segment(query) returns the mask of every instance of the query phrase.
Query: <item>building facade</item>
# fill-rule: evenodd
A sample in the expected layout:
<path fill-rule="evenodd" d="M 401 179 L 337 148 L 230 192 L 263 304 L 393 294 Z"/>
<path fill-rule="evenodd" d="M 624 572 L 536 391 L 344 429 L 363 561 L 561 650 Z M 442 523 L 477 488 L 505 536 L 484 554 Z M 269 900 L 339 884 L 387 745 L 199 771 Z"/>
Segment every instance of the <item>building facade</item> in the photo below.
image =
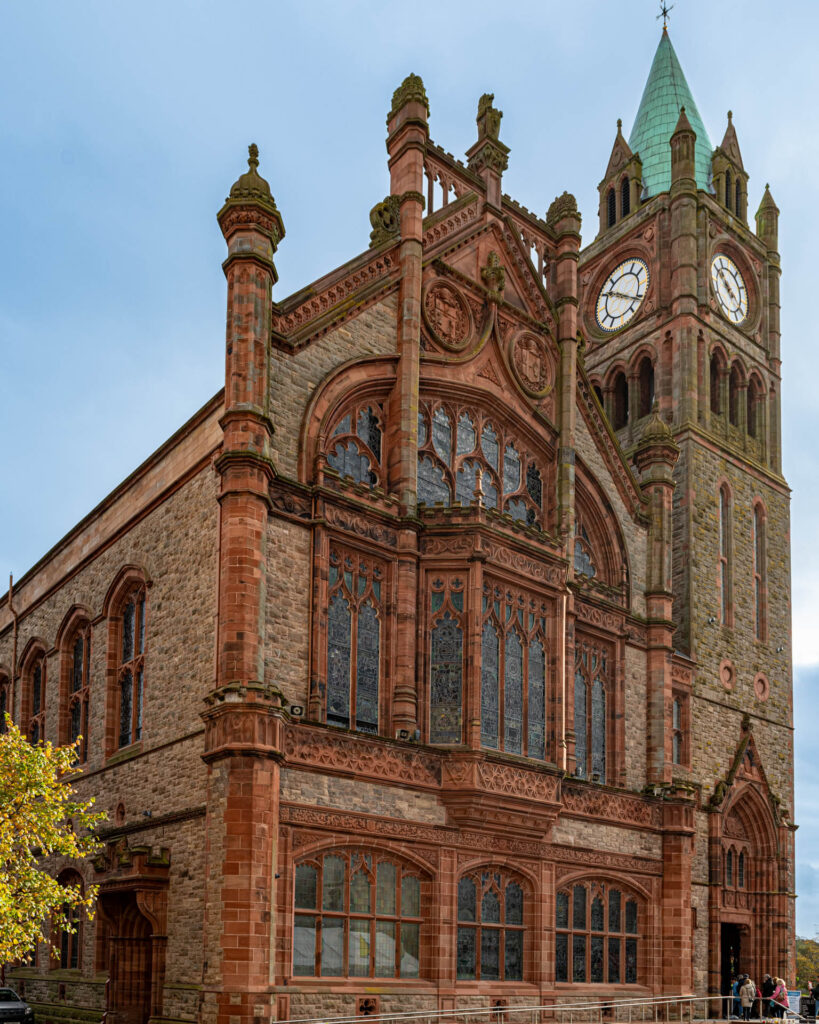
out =
<path fill-rule="evenodd" d="M 537 1005 L 596 996 L 719 992 L 734 969 L 793 975 L 793 767 L 790 640 L 789 491 L 781 474 L 778 213 L 767 186 L 752 233 L 747 224 L 747 178 L 731 116 L 722 144 L 713 150 L 665 30 L 628 143 L 619 128 L 601 187 L 599 233 L 584 249 L 575 198 L 564 192 L 541 219 L 502 192 L 508 154 L 491 94 L 479 99 L 476 141 L 461 163 L 430 140 L 424 83 L 411 74 L 395 92 L 386 127 L 391 193 L 373 208 L 370 249 L 286 300 L 276 297 L 274 259 L 285 224 L 259 168 L 256 147 L 217 217 L 227 244 L 226 386 L 12 588 L 0 605 L 0 701 L 33 740 L 82 740 L 77 788 L 109 812 L 104 851 L 93 863 L 52 865 L 58 875 L 100 885 L 99 914 L 61 942 L 61 957 L 8 971 L 46 1020 L 231 1022 L 490 1005 Z"/>

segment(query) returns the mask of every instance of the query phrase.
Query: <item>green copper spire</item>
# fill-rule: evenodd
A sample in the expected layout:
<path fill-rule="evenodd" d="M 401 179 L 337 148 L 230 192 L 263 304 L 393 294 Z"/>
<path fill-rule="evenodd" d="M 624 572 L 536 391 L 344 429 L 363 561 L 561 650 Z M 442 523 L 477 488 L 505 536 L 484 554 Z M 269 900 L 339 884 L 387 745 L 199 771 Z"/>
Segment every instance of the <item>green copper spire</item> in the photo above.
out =
<path fill-rule="evenodd" d="M 713 148 L 665 27 L 651 67 L 632 131 L 628 141 L 632 151 L 640 155 L 646 196 L 653 196 L 671 188 L 671 159 L 669 142 L 678 120 L 681 106 L 685 106 L 688 119 L 697 136 L 695 146 L 696 178 L 698 189 L 709 190 L 711 156 Z"/>

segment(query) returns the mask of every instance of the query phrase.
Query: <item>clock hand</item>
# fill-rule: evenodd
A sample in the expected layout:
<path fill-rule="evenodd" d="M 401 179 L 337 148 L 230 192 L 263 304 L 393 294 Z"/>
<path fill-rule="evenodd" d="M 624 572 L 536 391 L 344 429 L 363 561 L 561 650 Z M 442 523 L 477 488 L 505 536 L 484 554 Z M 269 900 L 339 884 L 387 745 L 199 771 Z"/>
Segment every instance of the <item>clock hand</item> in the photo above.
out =
<path fill-rule="evenodd" d="M 636 298 L 636 296 L 616 291 L 612 289 L 612 290 L 607 293 L 607 297 L 610 296 L 618 297 L 618 298 L 630 300 Z"/>
<path fill-rule="evenodd" d="M 729 279 L 721 267 L 718 272 L 720 277 L 726 286 L 733 301 L 738 302 L 737 296 L 736 295 Z"/>

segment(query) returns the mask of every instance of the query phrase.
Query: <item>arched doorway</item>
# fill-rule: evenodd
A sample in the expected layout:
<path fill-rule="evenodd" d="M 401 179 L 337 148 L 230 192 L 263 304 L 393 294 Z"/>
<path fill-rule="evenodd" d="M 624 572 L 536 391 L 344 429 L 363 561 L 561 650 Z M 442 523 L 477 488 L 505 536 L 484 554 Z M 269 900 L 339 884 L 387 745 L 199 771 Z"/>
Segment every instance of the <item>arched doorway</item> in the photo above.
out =
<path fill-rule="evenodd" d="M 787 823 L 779 819 L 753 740 L 749 734 L 744 737 L 728 780 L 719 784 L 711 802 L 710 878 L 710 989 L 725 994 L 731 978 L 738 973 L 748 973 L 759 983 L 765 973 L 787 976 L 788 956 L 784 932 L 788 919 L 788 880 L 782 877 L 783 853 L 789 840 Z"/>
<path fill-rule="evenodd" d="M 108 1019 L 111 1024 L 147 1024 L 152 1008 L 152 925 L 139 909 L 135 891 L 128 890 L 120 892 L 103 893 L 100 898 L 101 925 L 104 931 L 105 959 L 109 974 Z"/>

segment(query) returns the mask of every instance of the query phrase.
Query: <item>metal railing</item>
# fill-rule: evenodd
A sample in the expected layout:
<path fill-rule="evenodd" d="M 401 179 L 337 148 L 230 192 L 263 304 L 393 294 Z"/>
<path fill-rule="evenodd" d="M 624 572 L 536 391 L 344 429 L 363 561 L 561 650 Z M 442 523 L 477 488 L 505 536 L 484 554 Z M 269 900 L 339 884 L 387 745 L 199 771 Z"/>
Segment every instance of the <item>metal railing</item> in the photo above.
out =
<path fill-rule="evenodd" d="M 373 1024 L 546 1024 L 639 1024 L 643 1022 L 672 1023 L 699 1022 L 730 1019 L 733 997 L 718 994 L 632 998 L 611 997 L 604 1000 L 580 1000 L 540 1005 L 504 1005 L 501 1000 L 486 1006 L 459 1007 L 449 1010 L 424 1010 L 395 1013 L 308 1018 L 294 1018 L 277 1024 L 360 1024 L 364 1018 Z M 797 1012 L 791 1011 L 789 1017 L 804 1021 Z"/>

